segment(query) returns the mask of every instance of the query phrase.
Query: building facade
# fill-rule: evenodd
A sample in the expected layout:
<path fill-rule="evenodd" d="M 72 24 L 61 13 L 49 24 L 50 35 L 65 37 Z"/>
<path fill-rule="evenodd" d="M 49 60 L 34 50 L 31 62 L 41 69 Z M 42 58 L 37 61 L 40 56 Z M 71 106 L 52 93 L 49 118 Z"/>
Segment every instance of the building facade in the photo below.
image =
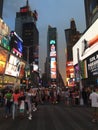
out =
<path fill-rule="evenodd" d="M 79 39 L 81 35 L 79 31 L 77 31 L 76 25 L 74 19 L 71 19 L 70 24 L 70 28 L 69 29 L 65 29 L 65 35 L 67 48 L 66 59 L 66 85 L 70 87 L 76 86 L 75 85 L 75 81 L 74 83 L 75 79 L 74 81 L 75 77 L 74 72 L 73 59 L 72 48 Z"/>
<path fill-rule="evenodd" d="M 87 29 L 92 23 L 95 23 L 93 22 L 97 19 L 98 15 L 98 0 L 84 0 L 85 14 L 86 21 L 86 25 Z"/>
<path fill-rule="evenodd" d="M 78 81 L 78 83 L 81 79 L 82 81 L 82 83 L 84 87 L 91 87 L 98 86 L 98 28 L 97 30 L 98 24 L 98 17 L 97 19 L 85 32 L 73 47 L 73 64 L 75 69 L 76 81 Z"/>
<path fill-rule="evenodd" d="M 0 18 L 2 18 L 3 6 L 3 1 L 5 0 L 0 0 Z"/>
<path fill-rule="evenodd" d="M 21 7 L 19 12 L 16 13 L 15 28 L 15 30 L 18 34 L 23 40 L 23 56 L 24 60 L 25 60 L 30 64 L 34 63 L 33 62 L 37 64 L 38 66 L 39 58 L 39 33 L 36 25 L 37 19 L 37 14 L 36 10 L 32 11 L 31 10 L 29 5 L 28 0 L 27 1 L 26 6 Z"/>
<path fill-rule="evenodd" d="M 49 24 L 48 28 L 47 39 L 47 57 L 45 71 L 48 79 L 50 79 L 50 84 L 54 82 L 56 83 L 57 77 L 57 29 L 55 27 L 51 27 Z"/>
<path fill-rule="evenodd" d="M 39 75 L 38 70 L 39 72 L 39 32 L 37 28 L 37 17 L 38 15 L 36 11 L 37 10 L 31 11 L 28 0 L 27 0 L 26 5 L 20 8 L 20 11 L 16 13 L 15 26 L 15 30 L 22 39 L 23 41 L 23 59 L 28 62 L 27 63 L 25 70 L 26 70 L 26 84 L 28 88 L 29 83 L 32 82 L 33 86 L 37 87 L 38 85 Z M 36 65 L 36 70 L 35 68 Z"/>

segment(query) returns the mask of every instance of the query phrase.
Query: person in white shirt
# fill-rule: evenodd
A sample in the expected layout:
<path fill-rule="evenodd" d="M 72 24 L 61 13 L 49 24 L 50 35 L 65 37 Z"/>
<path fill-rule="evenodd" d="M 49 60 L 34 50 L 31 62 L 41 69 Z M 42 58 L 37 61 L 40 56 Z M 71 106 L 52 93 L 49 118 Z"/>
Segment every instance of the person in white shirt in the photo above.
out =
<path fill-rule="evenodd" d="M 32 120 L 32 103 L 31 99 L 32 93 L 30 88 L 29 88 L 26 93 L 26 100 L 28 107 L 28 112 L 29 116 L 28 119 L 31 120 Z"/>
<path fill-rule="evenodd" d="M 93 109 L 93 115 L 92 113 L 93 117 L 92 122 L 94 122 L 98 121 L 97 117 L 98 119 L 98 97 L 97 88 L 94 88 L 92 92 L 89 97 L 89 98 L 91 101 L 91 106 Z"/>

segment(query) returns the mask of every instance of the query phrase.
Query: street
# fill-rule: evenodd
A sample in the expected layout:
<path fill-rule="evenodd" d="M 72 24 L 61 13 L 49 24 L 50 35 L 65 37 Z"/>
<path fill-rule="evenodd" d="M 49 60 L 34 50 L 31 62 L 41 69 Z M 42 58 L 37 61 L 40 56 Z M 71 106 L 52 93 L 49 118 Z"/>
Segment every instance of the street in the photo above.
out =
<path fill-rule="evenodd" d="M 2 113 L 0 110 L 0 130 L 98 130 L 98 122 L 96 123 L 92 123 L 91 120 L 91 108 L 89 107 L 73 106 L 75 107 L 68 106 L 70 107 L 63 105 L 65 104 L 61 105 L 62 104 L 58 105 L 39 105 L 38 109 L 37 111 L 32 113 L 32 120 L 28 120 L 27 115 L 24 118 L 16 117 L 15 120 L 12 120 L 12 118 L 5 119 L 3 116 L 1 119 Z"/>

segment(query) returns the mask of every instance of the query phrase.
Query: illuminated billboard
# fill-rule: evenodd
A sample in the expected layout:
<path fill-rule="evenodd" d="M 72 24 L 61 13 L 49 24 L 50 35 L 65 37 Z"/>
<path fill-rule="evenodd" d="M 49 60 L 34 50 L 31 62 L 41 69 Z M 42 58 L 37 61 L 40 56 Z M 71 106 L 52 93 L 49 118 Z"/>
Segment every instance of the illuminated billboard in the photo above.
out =
<path fill-rule="evenodd" d="M 50 57 L 55 57 L 56 55 L 56 44 L 55 40 L 50 40 Z"/>
<path fill-rule="evenodd" d="M 7 49 L 8 50 L 10 50 L 9 41 L 9 35 L 10 29 L 9 28 L 4 21 L 0 18 L 0 45 Z"/>
<path fill-rule="evenodd" d="M 96 52 L 90 56 L 86 59 L 87 65 L 87 69 L 88 77 L 90 77 L 98 75 L 98 51 Z"/>
<path fill-rule="evenodd" d="M 0 35 L 3 36 L 7 36 L 9 34 L 10 30 L 9 28 L 4 21 L 0 18 Z"/>
<path fill-rule="evenodd" d="M 1 46 L 0 49 L 0 74 L 4 74 L 5 67 L 8 54 L 6 49 L 5 51 Z"/>
<path fill-rule="evenodd" d="M 5 72 L 5 74 L 12 76 L 17 77 L 19 76 L 20 66 L 20 62 L 19 58 L 18 58 L 11 54 L 9 57 L 9 59 L 6 65 Z"/>
<path fill-rule="evenodd" d="M 74 46 L 73 49 L 73 65 L 76 65 L 78 63 L 78 55 L 79 56 L 79 59 L 81 61 L 85 59 L 94 53 L 98 51 L 98 28 L 97 30 L 98 26 L 98 18 L 92 25 L 84 34 Z M 77 51 L 78 49 L 79 51 L 79 55 L 78 54 Z"/>
<path fill-rule="evenodd" d="M 56 79 L 56 58 L 54 57 L 55 58 L 51 58 L 50 69 L 51 75 L 51 79 Z"/>
<path fill-rule="evenodd" d="M 10 47 L 9 42 L 10 41 L 9 36 L 5 36 L 1 38 L 1 46 L 3 46 L 5 48 L 10 51 Z"/>
<path fill-rule="evenodd" d="M 25 75 L 25 67 L 26 63 L 22 61 L 20 61 L 20 67 L 19 74 L 19 78 L 23 78 Z"/>
<path fill-rule="evenodd" d="M 23 40 L 15 33 L 17 32 L 11 31 L 10 35 L 11 39 L 10 41 L 11 51 L 16 55 L 20 57 L 22 56 L 23 46 Z"/>

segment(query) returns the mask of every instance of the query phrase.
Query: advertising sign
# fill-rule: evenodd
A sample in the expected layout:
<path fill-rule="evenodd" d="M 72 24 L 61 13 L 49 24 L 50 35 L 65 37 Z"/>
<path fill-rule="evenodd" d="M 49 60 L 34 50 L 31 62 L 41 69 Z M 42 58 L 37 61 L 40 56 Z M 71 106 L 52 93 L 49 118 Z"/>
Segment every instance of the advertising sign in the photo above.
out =
<path fill-rule="evenodd" d="M 17 77 L 19 76 L 20 66 L 20 60 L 18 58 L 11 54 L 9 58 L 9 62 L 8 60 L 5 70 L 5 74 L 12 76 Z"/>
<path fill-rule="evenodd" d="M 23 40 L 15 33 L 17 32 L 11 31 L 10 36 L 11 38 L 10 43 L 11 47 L 11 51 L 15 54 L 20 57 L 22 56 L 23 46 Z"/>
<path fill-rule="evenodd" d="M 0 45 L 9 50 L 10 50 L 9 41 L 9 34 L 10 30 L 9 27 L 5 24 L 7 23 L 3 23 L 5 22 L 0 18 Z"/>
<path fill-rule="evenodd" d="M 90 77 L 98 75 L 98 50 L 97 52 L 87 58 L 87 67 L 88 77 Z"/>
<path fill-rule="evenodd" d="M 0 18 L 0 35 L 5 36 L 7 36 L 9 34 L 10 30 L 9 28 L 4 21 Z"/>
<path fill-rule="evenodd" d="M 56 41 L 55 40 L 51 40 L 50 43 L 50 57 L 55 57 L 56 55 Z"/>
<path fill-rule="evenodd" d="M 51 77 L 52 79 L 56 79 L 56 58 L 51 58 L 51 66 L 50 64 Z"/>
<path fill-rule="evenodd" d="M 25 67 L 26 63 L 22 61 L 20 61 L 20 69 L 19 74 L 19 78 L 23 78 L 25 74 Z"/>
<path fill-rule="evenodd" d="M 8 54 L 6 50 L 4 50 L 1 46 L 0 49 L 0 75 L 3 74 L 4 74 L 5 67 Z"/>
<path fill-rule="evenodd" d="M 77 50 L 79 50 L 79 60 L 81 61 L 85 59 L 94 53 L 98 51 L 98 28 L 97 30 L 98 26 L 98 18 L 90 27 L 79 40 L 74 46 L 73 49 L 73 65 L 79 64 L 78 63 Z"/>

